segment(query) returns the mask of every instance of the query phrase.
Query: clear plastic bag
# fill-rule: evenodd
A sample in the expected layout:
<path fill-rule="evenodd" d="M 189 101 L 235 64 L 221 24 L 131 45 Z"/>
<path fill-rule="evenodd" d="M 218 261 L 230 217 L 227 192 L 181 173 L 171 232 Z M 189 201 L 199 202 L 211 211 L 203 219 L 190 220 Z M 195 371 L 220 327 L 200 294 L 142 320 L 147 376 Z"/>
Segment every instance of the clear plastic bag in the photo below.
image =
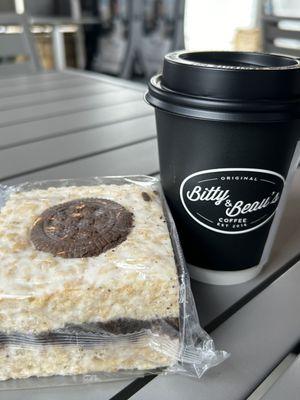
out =
<path fill-rule="evenodd" d="M 223 351 L 216 351 L 212 340 L 200 327 L 185 263 L 174 223 L 163 196 L 158 179 L 145 176 L 128 176 L 36 182 L 12 186 L 0 186 L 0 380 L 23 378 L 53 376 L 60 380 L 60 384 L 73 382 L 75 383 L 110 380 L 141 376 L 150 373 L 179 373 L 199 378 L 209 368 L 222 362 L 228 355 Z"/>

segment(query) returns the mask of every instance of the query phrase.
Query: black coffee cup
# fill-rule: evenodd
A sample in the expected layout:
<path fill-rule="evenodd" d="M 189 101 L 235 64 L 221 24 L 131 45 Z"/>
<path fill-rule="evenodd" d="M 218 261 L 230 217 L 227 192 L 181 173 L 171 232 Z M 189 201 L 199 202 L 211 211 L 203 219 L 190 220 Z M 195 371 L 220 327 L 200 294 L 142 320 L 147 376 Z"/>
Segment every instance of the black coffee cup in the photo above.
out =
<path fill-rule="evenodd" d="M 155 76 L 150 80 L 146 101 L 155 107 L 162 186 L 167 200 L 174 217 L 192 277 L 196 279 L 212 283 L 238 283 L 252 278 L 257 275 L 268 258 L 290 181 L 299 161 L 300 97 L 300 63 L 296 58 L 260 53 L 236 52 L 189 52 L 181 51 L 166 55 L 162 75 Z"/>

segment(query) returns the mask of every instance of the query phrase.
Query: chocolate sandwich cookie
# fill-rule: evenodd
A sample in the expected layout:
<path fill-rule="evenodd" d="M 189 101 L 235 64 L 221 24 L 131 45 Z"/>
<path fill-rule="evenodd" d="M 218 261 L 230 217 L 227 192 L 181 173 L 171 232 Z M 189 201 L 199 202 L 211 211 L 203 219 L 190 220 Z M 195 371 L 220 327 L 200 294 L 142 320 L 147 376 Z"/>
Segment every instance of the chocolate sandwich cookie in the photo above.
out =
<path fill-rule="evenodd" d="M 121 205 L 116 202 L 106 199 L 88 198 L 84 198 L 63 203 L 50 208 L 44 211 L 35 221 L 31 231 L 31 240 L 37 250 L 51 253 L 52 255 L 67 258 L 76 258 L 97 256 L 125 241 L 133 225 L 133 214 Z"/>

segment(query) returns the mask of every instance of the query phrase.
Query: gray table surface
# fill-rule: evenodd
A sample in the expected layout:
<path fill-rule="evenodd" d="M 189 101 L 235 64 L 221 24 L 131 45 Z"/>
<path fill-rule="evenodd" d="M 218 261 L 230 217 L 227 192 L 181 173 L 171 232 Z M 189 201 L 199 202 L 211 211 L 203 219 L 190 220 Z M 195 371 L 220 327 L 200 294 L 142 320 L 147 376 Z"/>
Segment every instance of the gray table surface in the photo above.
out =
<path fill-rule="evenodd" d="M 143 102 L 143 86 L 92 73 L 68 71 L 62 73 L 44 73 L 34 76 L 0 79 L 0 183 L 12 184 L 32 180 L 125 174 L 157 174 L 159 170 L 153 110 Z M 231 351 L 232 357 L 223 364 L 210 372 L 200 382 L 182 377 L 160 377 L 135 381 L 131 380 L 81 386 L 54 387 L 35 390 L 9 390 L 17 384 L 10 382 L 0 388 L 0 399 L 84 399 L 109 399 L 115 396 L 119 399 L 135 398 L 142 399 L 155 398 L 194 399 L 196 395 L 202 399 L 245 399 L 297 343 L 300 335 L 299 314 L 300 299 L 299 292 L 300 275 L 297 262 L 300 258 L 300 174 L 298 171 L 276 239 L 269 263 L 258 277 L 247 283 L 231 286 L 217 286 L 191 282 L 201 322 L 212 334 L 218 346 Z M 277 382 L 283 394 L 293 378 L 292 372 Z"/>
<path fill-rule="evenodd" d="M 292 399 L 299 399 L 300 395 L 300 356 L 298 356 L 283 375 L 281 376 L 273 386 L 266 394 L 263 398 L 263 400 L 278 400 L 287 399 L 285 400 Z"/>

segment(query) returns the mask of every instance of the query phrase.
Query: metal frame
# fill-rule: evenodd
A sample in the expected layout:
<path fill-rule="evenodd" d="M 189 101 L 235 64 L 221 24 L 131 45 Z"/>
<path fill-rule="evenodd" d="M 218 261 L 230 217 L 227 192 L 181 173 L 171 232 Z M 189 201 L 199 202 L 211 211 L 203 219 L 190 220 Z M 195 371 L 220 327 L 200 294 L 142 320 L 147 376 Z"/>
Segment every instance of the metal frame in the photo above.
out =
<path fill-rule="evenodd" d="M 80 2 L 79 0 L 70 0 L 71 15 L 70 18 L 66 17 L 40 17 L 28 16 L 28 25 L 41 24 L 49 25 L 53 28 L 52 37 L 54 60 L 55 69 L 62 72 L 66 67 L 66 59 L 64 38 L 64 34 L 60 28 L 63 25 L 77 25 L 76 40 L 76 52 L 78 69 L 84 69 L 85 63 L 84 41 L 83 36 L 83 30 L 82 26 L 85 24 L 95 23 L 99 22 L 97 18 L 82 18 L 82 14 Z"/>
<path fill-rule="evenodd" d="M 2 13 L 4 14 L 0 14 L 0 25 L 17 25 L 23 27 L 23 32 L 19 34 L 23 41 L 25 49 L 32 65 L 33 72 L 41 70 L 41 66 L 39 60 L 35 44 L 29 27 L 27 18 L 25 14 L 20 15 L 8 13 L 10 14 Z"/>
<path fill-rule="evenodd" d="M 266 14 L 264 6 L 266 2 L 264 1 L 261 7 L 262 29 L 262 40 L 263 50 L 267 52 L 275 53 L 293 56 L 300 57 L 300 30 L 296 31 L 296 30 L 281 29 L 278 24 L 282 21 L 287 21 L 296 22 L 300 24 L 300 18 L 287 17 L 283 17 L 271 15 Z M 299 41 L 299 49 L 286 48 L 277 46 L 273 42 L 278 38 L 289 39 L 295 39 Z"/>

